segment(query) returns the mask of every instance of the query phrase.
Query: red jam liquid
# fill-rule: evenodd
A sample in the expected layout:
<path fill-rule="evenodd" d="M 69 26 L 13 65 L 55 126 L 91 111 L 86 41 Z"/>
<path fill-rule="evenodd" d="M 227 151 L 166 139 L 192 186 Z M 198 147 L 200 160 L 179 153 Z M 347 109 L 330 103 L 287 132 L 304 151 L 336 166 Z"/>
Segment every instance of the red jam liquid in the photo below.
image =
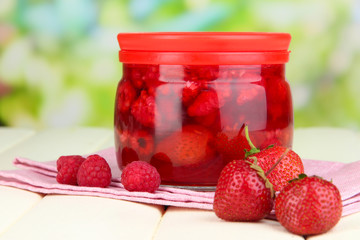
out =
<path fill-rule="evenodd" d="M 163 185 L 198 187 L 216 186 L 218 178 L 223 167 L 232 160 L 243 158 L 245 150 L 249 147 L 244 141 L 245 137 L 244 126 L 248 126 L 250 137 L 255 146 L 261 149 L 273 144 L 291 147 L 293 134 L 293 113 L 290 89 L 284 75 L 284 64 L 272 65 L 164 65 L 124 64 L 123 79 L 119 82 L 117 91 L 114 122 L 115 128 L 115 143 L 118 165 L 122 169 L 130 162 L 140 160 L 148 162 L 157 168 L 161 176 Z"/>

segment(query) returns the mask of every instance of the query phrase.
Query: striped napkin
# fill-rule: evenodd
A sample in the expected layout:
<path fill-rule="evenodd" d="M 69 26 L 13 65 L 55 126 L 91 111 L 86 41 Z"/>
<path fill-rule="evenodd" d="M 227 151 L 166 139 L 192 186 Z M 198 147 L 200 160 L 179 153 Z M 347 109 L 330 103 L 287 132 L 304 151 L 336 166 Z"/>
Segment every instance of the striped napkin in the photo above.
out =
<path fill-rule="evenodd" d="M 113 177 L 110 186 L 106 188 L 86 187 L 61 184 L 57 183 L 56 178 L 57 172 L 56 165 L 56 161 L 43 162 L 39 162 L 25 158 L 17 157 L 14 161 L 14 165 L 19 169 L 4 171 L 0 171 L 0 185 L 10 186 L 39 193 L 48 194 L 57 194 L 80 195 L 104 197 L 159 205 L 195 208 L 211 210 L 213 205 L 214 192 L 202 192 L 176 188 L 172 187 L 160 187 L 155 193 L 139 192 L 130 192 L 124 189 L 120 181 L 121 172 L 117 166 L 114 147 L 94 153 L 105 158 L 111 167 Z M 331 180 L 338 188 L 341 194 L 343 203 L 343 216 L 345 216 L 360 211 L 360 161 L 349 163 L 330 162 L 324 161 L 303 159 L 305 173 L 310 176 L 315 175 L 322 177 L 327 180 Z"/>

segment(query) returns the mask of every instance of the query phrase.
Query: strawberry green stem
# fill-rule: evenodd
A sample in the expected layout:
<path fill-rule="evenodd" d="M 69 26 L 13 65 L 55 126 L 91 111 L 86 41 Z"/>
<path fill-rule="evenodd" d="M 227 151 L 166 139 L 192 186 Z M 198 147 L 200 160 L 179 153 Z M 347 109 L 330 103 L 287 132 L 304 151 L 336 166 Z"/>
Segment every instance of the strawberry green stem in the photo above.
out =
<path fill-rule="evenodd" d="M 257 163 L 257 158 L 253 156 L 251 156 L 248 158 L 253 160 L 253 162 L 249 161 L 245 161 L 248 163 L 249 163 L 251 168 L 255 170 L 260 177 L 265 181 L 265 186 L 269 189 L 271 194 L 271 198 L 274 198 L 275 194 L 273 186 L 270 182 L 266 176 L 266 175 L 263 170 Z"/>
<path fill-rule="evenodd" d="M 245 154 L 245 158 L 247 158 L 247 157 L 256 153 L 260 152 L 260 148 L 259 150 L 252 142 L 249 135 L 248 127 L 249 126 L 245 125 L 245 133 L 246 141 L 247 139 L 249 146 L 252 148 L 249 151 L 245 150 L 246 151 Z"/>
<path fill-rule="evenodd" d="M 271 173 L 282 160 L 287 154 L 290 150 L 291 149 L 287 148 L 286 149 L 284 152 L 276 162 L 265 174 L 266 177 Z"/>
<path fill-rule="evenodd" d="M 245 133 L 246 139 L 247 139 L 249 144 L 251 148 L 256 148 L 256 147 L 252 142 L 250 139 L 248 128 L 247 124 L 246 126 L 245 124 Z"/>

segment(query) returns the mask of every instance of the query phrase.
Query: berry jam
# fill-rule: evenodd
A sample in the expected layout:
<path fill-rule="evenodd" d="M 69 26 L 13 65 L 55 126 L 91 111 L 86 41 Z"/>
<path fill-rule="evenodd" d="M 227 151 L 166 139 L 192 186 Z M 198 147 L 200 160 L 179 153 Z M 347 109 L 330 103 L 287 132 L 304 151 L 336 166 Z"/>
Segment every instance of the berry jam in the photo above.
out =
<path fill-rule="evenodd" d="M 289 84 L 285 79 L 285 64 L 230 65 L 221 65 L 145 64 L 123 63 L 123 77 L 119 83 L 117 89 L 114 121 L 115 129 L 115 143 L 118 165 L 122 169 L 131 162 L 138 160 L 146 161 L 156 167 L 161 176 L 162 185 L 195 186 L 216 186 L 222 168 L 232 160 L 244 158 L 246 149 L 251 149 L 245 138 L 244 125 L 248 126 L 250 138 L 256 147 L 263 149 L 272 144 L 291 147 L 293 134 L 293 111 Z"/>

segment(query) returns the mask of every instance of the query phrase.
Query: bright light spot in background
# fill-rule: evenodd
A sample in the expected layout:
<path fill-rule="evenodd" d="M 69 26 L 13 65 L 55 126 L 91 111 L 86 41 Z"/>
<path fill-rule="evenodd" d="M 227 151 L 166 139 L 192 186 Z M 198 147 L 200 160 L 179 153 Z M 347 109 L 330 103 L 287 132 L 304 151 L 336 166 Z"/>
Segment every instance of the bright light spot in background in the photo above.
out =
<path fill-rule="evenodd" d="M 264 20 L 265 23 L 275 26 L 279 28 L 292 26 L 299 23 L 303 25 L 306 24 L 308 28 L 307 30 L 311 32 L 318 32 L 322 29 L 326 29 L 329 21 L 332 21 L 334 14 L 331 10 L 327 1 L 325 0 L 321 1 L 319 0 L 317 1 L 305 1 L 296 3 L 292 2 L 287 2 L 289 3 L 283 1 L 279 2 L 262 2 L 254 5 L 253 9 L 258 18 Z"/>
<path fill-rule="evenodd" d="M 10 44 L 4 51 L 0 57 L 0 74 L 4 82 L 9 82 L 20 81 L 23 76 L 25 67 L 31 59 L 31 47 L 30 42 L 27 38 L 22 38 Z"/>
<path fill-rule="evenodd" d="M 62 89 L 61 86 L 63 81 L 62 77 L 62 73 L 60 70 L 56 70 L 55 66 L 52 66 L 50 62 L 45 59 L 38 56 L 34 56 L 25 67 L 24 74 L 25 72 L 25 79 L 28 85 L 37 88 L 42 89 L 44 94 L 50 96 Z"/>
<path fill-rule="evenodd" d="M 293 105 L 294 109 L 299 109 L 305 106 L 309 103 L 311 95 L 311 92 L 308 86 L 306 85 L 298 85 L 300 84 L 292 86 L 291 87 L 293 101 Z"/>
<path fill-rule="evenodd" d="M 76 89 L 67 91 L 65 96 L 55 102 L 48 101 L 44 103 L 42 110 L 41 118 L 45 126 L 54 127 L 66 127 L 70 126 L 79 125 L 87 120 L 84 117 L 88 116 L 89 108 L 88 102 L 90 101 L 84 92 Z"/>
<path fill-rule="evenodd" d="M 1 0 L 0 3 L 0 16 L 3 16 L 7 14 L 12 11 L 12 10 L 16 4 L 17 1 L 11 0 Z"/>
<path fill-rule="evenodd" d="M 188 8 L 192 10 L 200 10 L 207 7 L 210 3 L 210 0 L 186 0 L 185 3 Z"/>

